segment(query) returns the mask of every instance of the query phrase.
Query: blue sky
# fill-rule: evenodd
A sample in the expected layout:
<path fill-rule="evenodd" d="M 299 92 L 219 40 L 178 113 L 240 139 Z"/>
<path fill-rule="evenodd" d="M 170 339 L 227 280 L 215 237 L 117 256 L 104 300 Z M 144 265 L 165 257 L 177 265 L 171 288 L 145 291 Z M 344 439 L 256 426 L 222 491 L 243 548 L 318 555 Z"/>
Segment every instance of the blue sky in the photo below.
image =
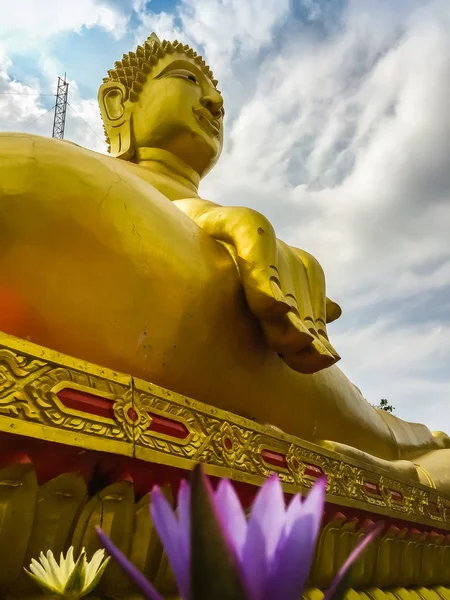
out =
<path fill-rule="evenodd" d="M 0 29 L 0 129 L 51 135 L 52 97 L 4 95 L 8 93 L 54 93 L 57 76 L 66 70 L 70 85 L 66 137 L 96 151 L 105 152 L 96 100 L 97 89 L 108 68 L 155 30 L 160 37 L 177 38 L 201 51 L 218 77 L 227 109 L 225 150 L 219 164 L 203 184 L 202 195 L 218 203 L 251 206 L 269 216 L 281 238 L 314 254 L 325 268 L 330 296 L 343 305 L 343 317 L 330 327 L 330 338 L 342 356 L 341 367 L 373 403 L 386 396 L 404 419 L 422 421 L 436 429 L 450 429 L 450 247 L 447 240 L 450 221 L 450 116 L 448 105 L 450 82 L 450 3 L 446 0 L 185 0 L 180 2 L 129 0 L 23 0 L 16 6 L 10 2 Z"/>

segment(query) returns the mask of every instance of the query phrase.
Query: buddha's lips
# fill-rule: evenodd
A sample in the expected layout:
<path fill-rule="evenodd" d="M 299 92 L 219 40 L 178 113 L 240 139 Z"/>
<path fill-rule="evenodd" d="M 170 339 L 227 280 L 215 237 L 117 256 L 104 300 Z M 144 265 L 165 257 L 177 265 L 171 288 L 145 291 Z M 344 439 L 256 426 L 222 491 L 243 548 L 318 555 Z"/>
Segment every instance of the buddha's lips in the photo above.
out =
<path fill-rule="evenodd" d="M 220 129 L 221 125 L 219 120 L 214 118 L 210 112 L 206 109 L 193 109 L 193 110 L 202 126 L 207 129 L 208 132 L 213 134 L 216 137 L 218 137 L 220 133 Z"/>

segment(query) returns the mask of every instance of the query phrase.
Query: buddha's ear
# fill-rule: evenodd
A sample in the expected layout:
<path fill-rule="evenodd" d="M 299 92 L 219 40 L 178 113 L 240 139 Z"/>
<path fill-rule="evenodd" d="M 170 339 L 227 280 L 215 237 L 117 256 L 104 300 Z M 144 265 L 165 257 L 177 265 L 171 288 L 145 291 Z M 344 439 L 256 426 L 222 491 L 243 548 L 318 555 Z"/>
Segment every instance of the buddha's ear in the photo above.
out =
<path fill-rule="evenodd" d="M 131 103 L 127 101 L 127 92 L 125 86 L 119 82 L 106 82 L 99 88 L 98 99 L 102 118 L 110 141 L 111 153 L 113 156 L 127 160 L 131 158 L 134 153 L 134 148 L 132 147 L 131 128 Z"/>
<path fill-rule="evenodd" d="M 125 113 L 126 89 L 122 83 L 116 82 L 108 82 L 101 85 L 98 95 L 98 99 L 103 118 L 109 122 L 113 122 L 122 119 Z"/>

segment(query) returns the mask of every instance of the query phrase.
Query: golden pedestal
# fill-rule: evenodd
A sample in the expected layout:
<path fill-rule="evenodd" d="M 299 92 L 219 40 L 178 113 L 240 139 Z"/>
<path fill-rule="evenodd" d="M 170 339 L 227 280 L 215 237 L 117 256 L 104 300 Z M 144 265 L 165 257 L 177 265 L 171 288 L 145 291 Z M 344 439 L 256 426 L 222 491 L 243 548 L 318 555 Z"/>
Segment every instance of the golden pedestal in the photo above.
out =
<path fill-rule="evenodd" d="M 450 511 L 450 500 L 423 486 L 393 479 L 377 468 L 369 469 L 361 463 L 278 431 L 206 405 L 141 380 L 75 359 L 5 334 L 0 334 L 0 598 L 38 598 L 35 588 L 21 569 L 43 549 L 58 553 L 74 544 L 76 551 L 85 546 L 89 554 L 99 547 L 94 528 L 98 523 L 165 594 L 175 593 L 175 585 L 148 513 L 149 493 L 155 483 L 166 487 L 168 493 L 175 495 L 178 483 L 197 462 L 202 462 L 209 476 L 233 479 L 243 502 L 249 504 L 260 483 L 273 471 L 278 472 L 288 494 L 301 490 L 306 492 L 322 473 L 328 477 L 328 494 L 324 521 L 306 596 L 312 600 L 320 599 L 340 565 L 372 522 L 382 520 L 387 524 L 382 536 L 373 543 L 354 569 L 351 596 L 378 598 L 450 598 Z M 139 598 L 115 564 L 110 564 L 99 586 L 96 598 Z"/>

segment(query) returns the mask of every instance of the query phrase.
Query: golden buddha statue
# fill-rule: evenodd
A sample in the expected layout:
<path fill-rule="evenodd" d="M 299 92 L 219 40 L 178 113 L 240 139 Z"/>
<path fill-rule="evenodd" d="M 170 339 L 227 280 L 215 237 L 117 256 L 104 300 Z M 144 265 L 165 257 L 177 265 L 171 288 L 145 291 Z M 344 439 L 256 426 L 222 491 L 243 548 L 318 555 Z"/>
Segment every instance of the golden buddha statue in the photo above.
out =
<path fill-rule="evenodd" d="M 248 208 L 220 206 L 198 196 L 199 181 L 214 165 L 222 150 L 223 100 L 210 70 L 193 50 L 177 42 L 160 42 L 154 35 L 116 64 L 99 89 L 99 102 L 112 157 L 102 155 L 63 141 L 22 134 L 0 135 L 0 330 L 104 366 L 134 375 L 211 405 L 225 409 L 355 457 L 399 477 L 405 477 L 450 493 L 450 439 L 443 433 L 431 433 L 425 426 L 406 422 L 373 407 L 334 364 L 340 358 L 328 340 L 326 324 L 340 316 L 340 306 L 326 298 L 324 273 L 314 257 L 277 239 L 272 226 L 264 216 Z"/>

